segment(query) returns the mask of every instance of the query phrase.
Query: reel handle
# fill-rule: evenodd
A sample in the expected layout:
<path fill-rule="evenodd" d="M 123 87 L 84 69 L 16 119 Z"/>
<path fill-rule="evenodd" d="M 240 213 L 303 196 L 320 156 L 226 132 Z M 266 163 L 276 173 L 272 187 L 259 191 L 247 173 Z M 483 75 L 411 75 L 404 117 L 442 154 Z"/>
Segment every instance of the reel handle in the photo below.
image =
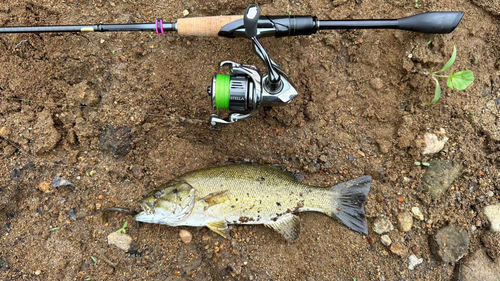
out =
<path fill-rule="evenodd" d="M 246 10 L 244 16 L 244 21 L 245 33 L 248 38 L 252 38 L 257 36 L 258 32 L 257 28 L 258 22 L 260 15 L 260 8 L 256 5 L 249 5 Z"/>

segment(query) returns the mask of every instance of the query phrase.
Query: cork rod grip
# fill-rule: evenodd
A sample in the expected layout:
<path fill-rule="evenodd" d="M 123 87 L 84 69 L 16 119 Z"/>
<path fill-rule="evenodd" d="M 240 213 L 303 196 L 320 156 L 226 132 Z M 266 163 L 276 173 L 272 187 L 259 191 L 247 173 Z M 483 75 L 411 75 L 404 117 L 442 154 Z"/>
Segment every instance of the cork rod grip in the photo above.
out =
<path fill-rule="evenodd" d="M 243 19 L 243 15 L 233 15 L 231 16 L 222 16 L 206 17 L 184 18 L 177 20 L 177 30 L 180 35 L 193 36 L 217 36 L 220 29 L 225 26 L 225 25 L 237 20 Z"/>

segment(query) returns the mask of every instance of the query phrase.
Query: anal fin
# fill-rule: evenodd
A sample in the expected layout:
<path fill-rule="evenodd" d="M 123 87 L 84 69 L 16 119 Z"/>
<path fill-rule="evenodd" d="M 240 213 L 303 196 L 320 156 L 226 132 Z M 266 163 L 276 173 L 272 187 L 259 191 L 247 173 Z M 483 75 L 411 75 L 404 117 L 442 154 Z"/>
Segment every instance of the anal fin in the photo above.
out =
<path fill-rule="evenodd" d="M 207 223 L 206 226 L 211 230 L 226 238 L 229 236 L 229 229 L 226 222 L 224 221 L 217 221 L 215 222 Z"/>
<path fill-rule="evenodd" d="M 301 228 L 300 218 L 292 213 L 287 213 L 277 218 L 276 220 L 265 224 L 268 227 L 278 232 L 290 243 L 296 240 L 299 236 Z"/>

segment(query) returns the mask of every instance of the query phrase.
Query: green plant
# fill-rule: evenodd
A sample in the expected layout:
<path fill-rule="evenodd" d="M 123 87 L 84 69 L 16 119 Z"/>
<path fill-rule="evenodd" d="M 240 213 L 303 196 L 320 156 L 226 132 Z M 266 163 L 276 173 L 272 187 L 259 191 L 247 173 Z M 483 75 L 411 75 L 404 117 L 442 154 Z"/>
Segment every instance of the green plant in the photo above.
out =
<path fill-rule="evenodd" d="M 115 232 L 119 233 L 122 232 L 122 233 L 126 233 L 126 228 L 128 224 L 128 222 L 126 221 L 121 229 L 119 229 Z"/>
<path fill-rule="evenodd" d="M 455 45 L 453 43 L 453 52 L 451 57 L 441 70 L 434 72 L 432 71 L 423 73 L 426 75 L 430 75 L 436 84 L 435 94 L 433 100 L 429 103 L 424 103 L 424 105 L 431 105 L 435 103 L 440 99 L 441 93 L 441 88 L 439 82 L 437 78 L 447 78 L 447 86 L 451 89 L 464 90 L 470 85 L 474 82 L 474 76 L 472 71 L 468 70 L 461 72 L 456 72 L 455 74 L 453 69 L 451 70 L 449 75 L 438 75 L 438 73 L 441 73 L 447 70 L 452 66 L 456 59 L 457 53 Z"/>
<path fill-rule="evenodd" d="M 428 167 L 429 165 L 430 167 L 430 163 L 426 162 L 421 162 L 423 163 L 416 161 L 418 162 L 414 162 L 415 165 L 420 166 L 420 165 Z"/>

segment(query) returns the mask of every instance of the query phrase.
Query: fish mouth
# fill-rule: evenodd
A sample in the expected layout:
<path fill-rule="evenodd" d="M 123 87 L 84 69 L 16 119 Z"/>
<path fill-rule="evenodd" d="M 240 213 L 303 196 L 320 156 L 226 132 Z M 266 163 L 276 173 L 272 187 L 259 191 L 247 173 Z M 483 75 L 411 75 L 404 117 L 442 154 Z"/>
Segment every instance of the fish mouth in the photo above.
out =
<path fill-rule="evenodd" d="M 146 203 L 142 202 L 140 203 L 139 203 L 142 209 L 146 214 L 146 215 L 150 215 L 155 213 L 154 208 L 153 208 L 149 205 Z"/>

